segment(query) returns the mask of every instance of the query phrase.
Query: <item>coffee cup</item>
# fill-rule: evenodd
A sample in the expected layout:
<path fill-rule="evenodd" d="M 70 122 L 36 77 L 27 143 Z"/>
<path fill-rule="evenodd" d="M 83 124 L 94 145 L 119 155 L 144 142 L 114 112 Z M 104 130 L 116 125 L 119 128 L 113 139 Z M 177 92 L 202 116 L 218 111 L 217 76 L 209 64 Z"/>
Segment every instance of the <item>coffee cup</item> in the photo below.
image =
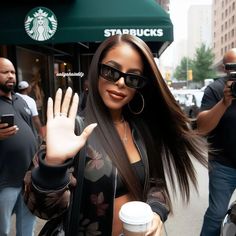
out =
<path fill-rule="evenodd" d="M 144 236 L 151 226 L 152 224 L 153 217 L 153 213 L 151 207 L 147 204 L 143 202 L 139 201 L 130 201 L 132 202 L 128 202 L 123 205 L 122 206 L 119 212 L 119 217 L 123 224 L 123 232 L 125 236 Z"/>

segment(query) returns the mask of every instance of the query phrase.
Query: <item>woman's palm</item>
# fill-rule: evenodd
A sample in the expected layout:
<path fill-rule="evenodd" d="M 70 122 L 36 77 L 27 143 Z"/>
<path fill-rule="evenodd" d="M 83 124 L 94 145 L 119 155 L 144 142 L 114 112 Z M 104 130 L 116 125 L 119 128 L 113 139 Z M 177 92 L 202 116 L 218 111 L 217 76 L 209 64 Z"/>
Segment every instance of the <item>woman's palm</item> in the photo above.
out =
<path fill-rule="evenodd" d="M 64 99 L 62 99 L 62 90 L 58 88 L 55 98 L 55 102 L 50 97 L 48 101 L 47 114 L 46 137 L 47 148 L 46 153 L 46 162 L 49 164 L 61 164 L 65 162 L 68 158 L 73 158 L 80 149 L 85 145 L 86 141 L 93 130 L 97 124 L 91 124 L 86 127 L 83 131 L 80 136 L 76 136 L 74 132 L 75 122 L 75 118 L 77 113 L 78 103 L 79 101 L 77 93 L 73 97 L 71 88 L 68 88 L 65 94 Z"/>
<path fill-rule="evenodd" d="M 47 134 L 46 138 L 47 146 L 47 156 L 56 158 L 61 159 L 64 161 L 69 158 L 73 157 L 84 144 L 85 142 L 84 138 L 79 136 L 79 137 L 74 134 L 74 121 L 69 118 L 65 116 L 58 116 L 53 120 L 48 122 L 47 125 Z"/>

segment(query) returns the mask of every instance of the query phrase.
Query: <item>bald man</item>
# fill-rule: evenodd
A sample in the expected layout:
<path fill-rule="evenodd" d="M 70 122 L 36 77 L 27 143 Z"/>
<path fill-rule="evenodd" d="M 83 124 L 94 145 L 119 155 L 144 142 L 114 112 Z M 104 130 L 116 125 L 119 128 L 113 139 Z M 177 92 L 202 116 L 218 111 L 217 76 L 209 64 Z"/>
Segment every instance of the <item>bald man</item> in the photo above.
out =
<path fill-rule="evenodd" d="M 204 217 L 203 226 L 201 232 L 201 236 L 219 236 L 222 221 L 227 211 L 230 199 L 236 187 L 236 102 L 231 90 L 231 85 L 234 81 L 229 74 L 234 71 L 229 70 L 225 70 L 226 76 L 216 80 L 205 89 L 200 112 L 197 118 L 197 126 L 200 133 L 207 136 L 210 146 L 214 151 L 209 154 L 209 205 Z M 223 59 L 223 64 L 226 69 L 229 62 L 230 63 L 235 63 L 236 67 L 236 47 L 226 52 Z"/>
<path fill-rule="evenodd" d="M 0 116 L 7 114 L 14 114 L 14 125 L 9 128 L 7 123 L 0 122 L 0 236 L 7 236 L 10 232 L 11 216 L 14 212 L 16 215 L 16 236 L 32 236 L 35 222 L 35 218 L 29 211 L 22 198 L 21 189 L 24 176 L 36 151 L 37 144 L 32 121 L 31 114 L 25 101 L 18 95 L 13 92 L 16 82 L 15 68 L 12 63 L 8 59 L 0 57 Z"/>

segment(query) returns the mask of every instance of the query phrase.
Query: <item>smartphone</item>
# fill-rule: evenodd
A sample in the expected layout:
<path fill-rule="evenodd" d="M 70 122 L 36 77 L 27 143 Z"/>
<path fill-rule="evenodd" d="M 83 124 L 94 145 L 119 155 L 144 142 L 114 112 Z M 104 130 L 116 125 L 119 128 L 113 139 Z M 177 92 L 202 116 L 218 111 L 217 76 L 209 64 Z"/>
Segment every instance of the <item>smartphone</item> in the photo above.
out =
<path fill-rule="evenodd" d="M 0 122 L 3 123 L 8 123 L 8 127 L 10 127 L 14 125 L 14 114 L 5 114 L 1 116 L 1 121 Z"/>

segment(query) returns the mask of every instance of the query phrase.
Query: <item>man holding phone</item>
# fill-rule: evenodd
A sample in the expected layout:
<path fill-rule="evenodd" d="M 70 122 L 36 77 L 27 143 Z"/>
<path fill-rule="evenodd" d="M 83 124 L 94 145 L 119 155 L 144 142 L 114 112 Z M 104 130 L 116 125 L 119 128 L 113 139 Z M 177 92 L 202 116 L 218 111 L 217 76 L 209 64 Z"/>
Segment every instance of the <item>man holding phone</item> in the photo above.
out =
<path fill-rule="evenodd" d="M 8 127 L 10 127 L 14 125 L 14 114 L 5 114 L 1 116 L 0 121 L 2 123 L 7 123 L 8 125 Z"/>
<path fill-rule="evenodd" d="M 25 205 L 21 195 L 21 189 L 24 176 L 36 151 L 37 143 L 35 130 L 33 126 L 31 114 L 25 101 L 18 95 L 13 92 L 16 84 L 16 80 L 15 69 L 11 61 L 5 58 L 0 57 L 0 136 L 0 216 L 0 236 L 8 235 L 10 231 L 11 216 L 14 212 L 16 215 L 16 229 L 17 235 L 32 236 L 34 231 L 35 217 L 29 211 Z"/>

